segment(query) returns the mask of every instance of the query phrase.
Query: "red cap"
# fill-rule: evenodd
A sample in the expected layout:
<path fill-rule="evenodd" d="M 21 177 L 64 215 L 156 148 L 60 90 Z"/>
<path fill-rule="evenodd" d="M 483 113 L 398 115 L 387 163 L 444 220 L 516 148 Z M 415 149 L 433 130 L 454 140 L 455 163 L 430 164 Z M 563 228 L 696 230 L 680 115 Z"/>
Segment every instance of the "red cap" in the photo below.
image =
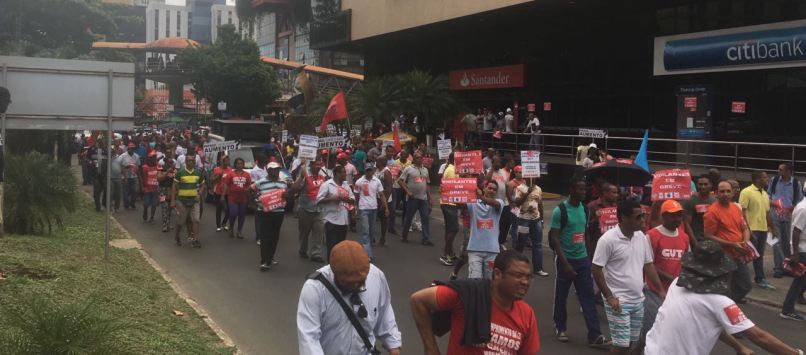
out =
<path fill-rule="evenodd" d="M 348 158 L 348 155 L 342 152 L 337 155 L 337 159 L 344 159 Z"/>
<path fill-rule="evenodd" d="M 133 143 L 129 143 L 128 146 L 128 148 L 136 148 L 136 145 Z"/>
<path fill-rule="evenodd" d="M 153 150 L 148 153 L 148 157 L 155 157 L 157 156 L 157 152 L 154 150 Z"/>
<path fill-rule="evenodd" d="M 351 154 L 352 152 L 352 150 L 348 148 L 348 149 L 345 150 L 346 155 L 347 154 Z"/>
<path fill-rule="evenodd" d="M 661 214 L 668 213 L 675 213 L 683 211 L 681 204 L 678 201 L 671 199 L 663 202 L 661 206 Z"/>
<path fill-rule="evenodd" d="M 514 171 L 517 172 L 522 172 L 522 166 L 518 165 L 514 167 Z"/>

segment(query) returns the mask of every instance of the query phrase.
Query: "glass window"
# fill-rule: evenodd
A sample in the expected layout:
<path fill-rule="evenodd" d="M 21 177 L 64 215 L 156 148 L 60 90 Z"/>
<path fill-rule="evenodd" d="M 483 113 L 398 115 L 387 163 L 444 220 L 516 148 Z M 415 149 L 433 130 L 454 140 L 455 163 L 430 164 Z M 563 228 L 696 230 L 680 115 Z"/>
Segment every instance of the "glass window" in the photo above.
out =
<path fill-rule="evenodd" d="M 220 26 L 222 23 L 222 14 L 221 10 L 217 10 L 217 14 L 216 21 L 217 26 Z"/>
<path fill-rule="evenodd" d="M 181 32 L 181 13 L 182 12 L 178 11 L 176 13 L 176 36 L 178 37 L 182 37 Z"/>
<path fill-rule="evenodd" d="M 171 21 L 170 10 L 166 10 L 166 20 L 165 35 L 166 37 L 170 37 Z"/>
<path fill-rule="evenodd" d="M 156 40 L 159 39 L 159 19 L 160 21 L 159 14 L 159 9 L 155 9 L 154 12 L 154 38 L 152 39 Z"/>

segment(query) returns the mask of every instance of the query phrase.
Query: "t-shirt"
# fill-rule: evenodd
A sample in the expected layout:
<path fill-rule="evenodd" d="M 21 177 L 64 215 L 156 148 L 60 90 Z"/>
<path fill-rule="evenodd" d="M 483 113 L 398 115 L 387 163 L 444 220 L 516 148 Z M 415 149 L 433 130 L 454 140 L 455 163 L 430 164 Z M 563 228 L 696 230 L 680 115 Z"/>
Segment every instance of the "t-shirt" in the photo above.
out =
<path fill-rule="evenodd" d="M 358 174 L 358 170 L 354 164 L 347 162 L 345 166 L 344 165 L 346 176 L 346 180 L 348 184 L 349 185 L 353 185 L 356 177 Z"/>
<path fill-rule="evenodd" d="M 400 188 L 399 183 L 398 185 L 397 180 L 401 175 L 402 171 L 407 167 L 412 164 L 411 160 L 407 160 L 406 162 L 402 162 L 398 159 L 399 160 L 389 160 L 387 163 L 387 167 L 392 175 L 393 181 L 393 188 Z"/>
<path fill-rule="evenodd" d="M 123 174 L 123 178 L 129 179 L 130 178 L 137 178 L 137 168 L 140 164 L 140 158 L 135 152 L 130 155 L 128 152 L 121 154 L 118 160 L 122 169 Z"/>
<path fill-rule="evenodd" d="M 751 231 L 759 231 L 768 232 L 767 220 L 766 218 L 770 208 L 770 201 L 769 196 L 765 190 L 757 188 L 755 185 L 751 185 L 740 191 L 739 203 L 745 211 L 748 226 Z"/>
<path fill-rule="evenodd" d="M 551 228 L 560 230 L 560 234 L 559 238 L 561 247 L 566 258 L 576 260 L 588 257 L 585 242 L 585 228 L 586 224 L 585 207 L 581 202 L 575 207 L 569 204 L 568 201 L 563 201 L 567 210 L 568 218 L 568 222 L 565 228 L 561 230 L 561 212 L 558 206 L 554 208 L 552 215 L 551 224 Z"/>
<path fill-rule="evenodd" d="M 229 203 L 247 203 L 247 190 L 252 184 L 252 180 L 250 174 L 242 169 L 239 173 L 237 170 L 233 170 L 226 175 L 223 179 L 227 189 L 227 199 Z"/>
<path fill-rule="evenodd" d="M 799 203 L 795 207 L 793 211 L 792 216 L 790 237 L 794 231 L 794 228 L 797 228 L 802 231 L 806 231 L 806 198 Z M 798 244 L 800 253 L 806 252 L 806 236 L 802 233 Z M 791 244 L 791 237 L 790 242 Z"/>
<path fill-rule="evenodd" d="M 220 195 L 223 193 L 223 186 L 224 180 L 228 173 L 232 172 L 232 168 L 228 167 L 225 168 L 220 166 L 218 166 L 213 169 L 213 175 L 221 174 L 220 178 L 216 181 L 213 187 L 213 193 Z"/>
<path fill-rule="evenodd" d="M 470 218 L 470 235 L 467 248 L 468 251 L 487 252 L 498 253 L 500 245 L 498 241 L 499 229 L 499 222 L 503 209 L 503 201 L 497 200 L 502 207 L 496 208 L 480 200 L 476 203 L 468 204 L 467 208 Z"/>
<path fill-rule="evenodd" d="M 427 192 L 429 180 L 429 175 L 428 170 L 424 167 L 418 167 L 411 165 L 406 167 L 401 174 L 401 178 L 405 183 L 413 198 L 421 200 L 427 200 Z"/>
<path fill-rule="evenodd" d="M 501 206 L 508 206 L 508 200 L 506 197 L 506 185 L 508 182 L 510 177 L 510 173 L 504 169 L 500 169 L 492 174 L 492 178 L 497 182 L 498 189 L 497 191 L 496 198 L 505 202 Z"/>
<path fill-rule="evenodd" d="M 724 240 L 734 242 L 739 242 L 743 241 L 743 233 L 745 225 L 741 210 L 738 205 L 734 203 L 730 203 L 725 207 L 718 202 L 709 206 L 703 218 L 704 228 L 705 235 L 711 235 Z M 734 257 L 740 256 L 735 249 L 728 247 L 723 247 L 723 250 L 728 254 Z"/>
<path fill-rule="evenodd" d="M 635 231 L 632 238 L 628 238 L 622 233 L 621 228 L 617 227 L 609 230 L 602 235 L 597 244 L 592 263 L 603 268 L 606 283 L 614 295 L 622 303 L 641 303 L 644 299 L 643 288 L 644 280 L 643 269 L 644 265 L 653 262 L 653 253 L 646 235 L 640 231 Z"/>
<path fill-rule="evenodd" d="M 320 186 L 327 180 L 321 169 L 316 176 L 311 175 L 310 170 L 309 170 L 304 179 L 300 196 L 300 208 L 309 212 L 318 212 L 319 208 L 316 201 Z"/>
<path fill-rule="evenodd" d="M 505 123 L 506 132 L 509 133 L 510 133 L 514 132 L 513 128 L 514 124 L 514 116 L 510 114 L 507 114 L 504 119 Z"/>
<path fill-rule="evenodd" d="M 483 169 L 485 172 L 492 168 L 492 159 L 488 157 L 486 157 L 482 159 L 482 163 Z"/>
<path fill-rule="evenodd" d="M 448 348 L 446 354 L 478 355 L 495 354 L 536 354 L 540 349 L 537 321 L 533 310 L 529 304 L 522 300 L 515 300 L 511 309 L 507 310 L 502 309 L 492 302 L 490 318 L 491 326 L 491 340 L 484 344 L 476 346 L 462 346 L 461 341 L 464 334 L 465 321 L 464 304 L 456 291 L 447 286 L 437 286 L 436 298 L 438 310 L 451 311 L 451 331 Z"/>
<path fill-rule="evenodd" d="M 357 180 L 354 187 L 354 192 L 359 195 L 358 206 L 359 210 L 369 210 L 378 209 L 378 199 L 380 195 L 384 190 L 381 182 L 378 178 L 372 177 L 371 180 L 367 180 L 365 175 Z"/>
<path fill-rule="evenodd" d="M 648 231 L 647 235 L 652 246 L 654 263 L 656 270 L 665 272 L 675 277 L 679 276 L 682 269 L 681 258 L 689 250 L 689 237 L 682 226 L 675 231 L 671 231 L 661 225 Z M 661 279 L 665 292 L 669 289 L 671 282 Z M 654 292 L 659 293 L 652 282 L 647 282 L 648 288 Z"/>
<path fill-rule="evenodd" d="M 158 175 L 158 169 L 155 165 L 153 167 L 146 164 L 142 166 L 142 174 L 146 180 L 143 183 L 143 193 L 152 193 L 157 191 L 159 186 Z"/>
<path fill-rule="evenodd" d="M 317 202 L 322 209 L 323 217 L 325 221 L 335 225 L 348 225 L 348 211 L 355 207 L 345 202 L 336 202 L 320 203 L 323 199 L 336 196 L 350 197 L 350 187 L 345 180 L 339 186 L 332 178 L 320 186 L 316 199 Z"/>
<path fill-rule="evenodd" d="M 735 334 L 756 326 L 729 297 L 718 294 L 700 294 L 676 285 L 677 280 L 674 280 L 665 300 L 659 310 L 654 324 L 647 335 L 645 351 L 645 355 L 705 355 L 710 354 L 723 330 L 730 334 Z"/>
<path fill-rule="evenodd" d="M 365 168 L 365 164 L 367 160 L 367 153 L 362 150 L 358 150 L 354 152 L 352 156 L 352 160 L 358 170 L 359 173 L 363 173 Z"/>
<path fill-rule="evenodd" d="M 542 189 L 538 186 L 535 185 L 531 192 L 529 192 L 529 185 L 522 183 L 515 187 L 515 198 L 518 199 L 528 193 L 525 201 L 519 207 L 519 218 L 527 220 L 536 220 L 541 217 L 539 207 L 539 203 L 542 199 Z"/>
<path fill-rule="evenodd" d="M 198 190 L 203 181 L 203 178 L 201 174 L 198 170 L 189 171 L 184 168 L 177 171 L 175 178 L 175 182 L 177 184 L 177 196 L 181 199 L 195 199 L 198 195 Z"/>
<path fill-rule="evenodd" d="M 715 197 L 709 195 L 707 199 L 703 199 L 698 195 L 692 195 L 691 198 L 683 202 L 682 206 L 687 214 L 692 217 L 691 226 L 696 238 L 700 240 L 704 238 L 703 217 L 708 207 L 716 201 Z"/>

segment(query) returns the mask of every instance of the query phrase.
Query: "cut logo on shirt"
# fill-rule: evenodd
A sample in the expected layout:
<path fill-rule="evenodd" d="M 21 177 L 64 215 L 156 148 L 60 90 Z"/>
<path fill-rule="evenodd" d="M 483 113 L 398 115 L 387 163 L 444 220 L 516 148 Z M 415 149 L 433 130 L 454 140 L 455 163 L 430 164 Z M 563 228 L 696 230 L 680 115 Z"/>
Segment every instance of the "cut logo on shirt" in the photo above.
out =
<path fill-rule="evenodd" d="M 726 307 L 725 306 L 724 311 L 732 325 L 736 325 L 743 322 L 747 320 L 747 318 L 740 308 L 736 304 L 731 305 Z"/>
<path fill-rule="evenodd" d="M 572 243 L 577 244 L 584 243 L 584 234 L 582 233 L 577 233 L 572 235 Z"/>

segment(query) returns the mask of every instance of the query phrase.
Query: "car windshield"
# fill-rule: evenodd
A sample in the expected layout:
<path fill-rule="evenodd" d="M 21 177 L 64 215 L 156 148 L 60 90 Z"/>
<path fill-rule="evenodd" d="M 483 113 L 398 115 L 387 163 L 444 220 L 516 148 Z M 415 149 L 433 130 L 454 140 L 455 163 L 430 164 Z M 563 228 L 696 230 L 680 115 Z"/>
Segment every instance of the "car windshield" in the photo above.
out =
<path fill-rule="evenodd" d="M 240 158 L 244 160 L 244 169 L 252 169 L 255 165 L 255 158 L 253 153 L 251 149 L 241 149 L 237 150 L 233 150 L 226 152 L 230 158 L 230 162 L 234 168 L 235 159 Z"/>

